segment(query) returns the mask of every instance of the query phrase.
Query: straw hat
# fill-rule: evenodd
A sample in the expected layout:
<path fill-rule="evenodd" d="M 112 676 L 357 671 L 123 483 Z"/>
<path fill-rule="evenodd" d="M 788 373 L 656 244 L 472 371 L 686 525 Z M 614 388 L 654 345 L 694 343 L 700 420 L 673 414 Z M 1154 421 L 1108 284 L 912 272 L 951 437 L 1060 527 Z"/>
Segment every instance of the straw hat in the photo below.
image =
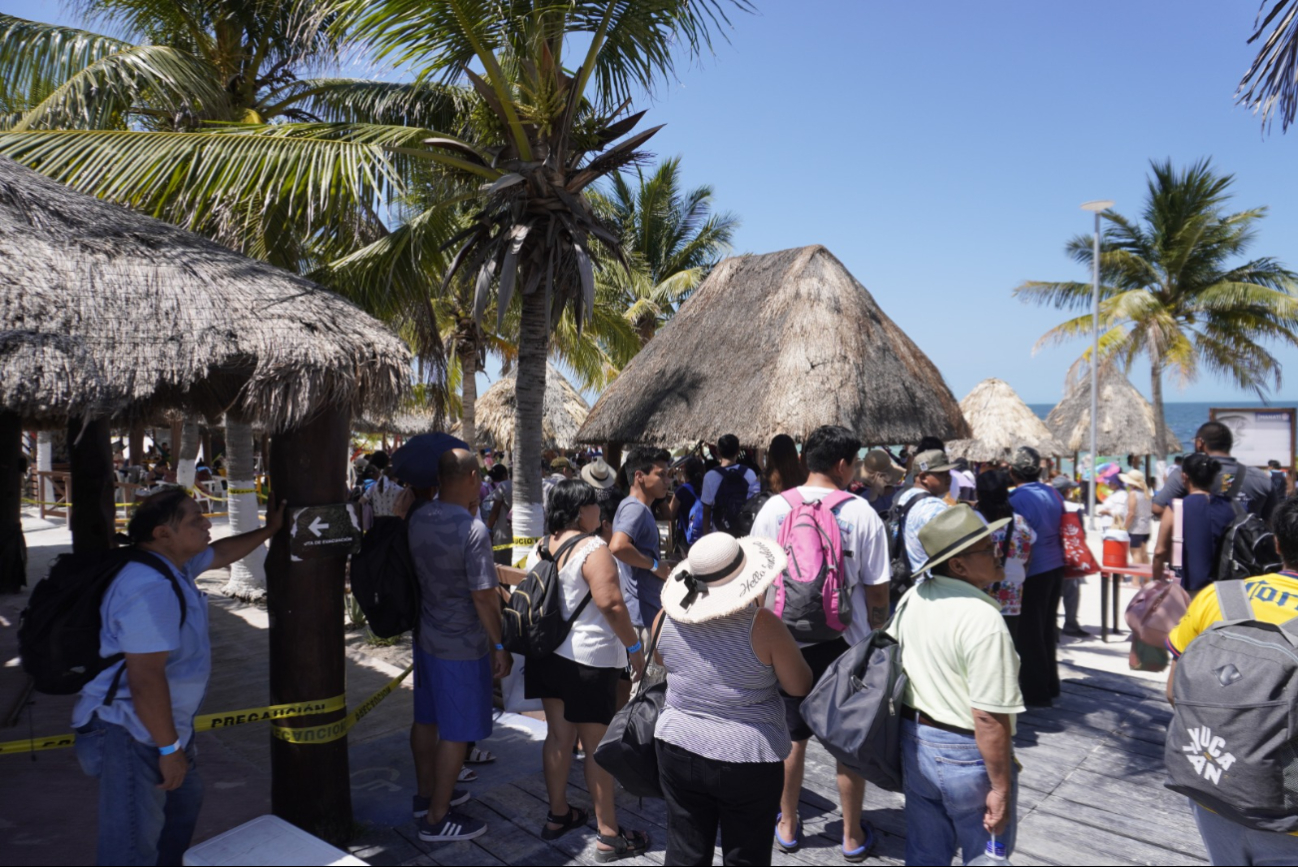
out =
<path fill-rule="evenodd" d="M 739 539 L 722 532 L 715 532 L 701 538 L 691 549 L 687 559 L 673 571 L 662 591 L 662 604 L 669 616 L 681 623 L 700 623 L 736 612 L 762 596 L 787 565 L 786 555 L 773 540 L 755 537 Z"/>
<path fill-rule="evenodd" d="M 609 465 L 600 457 L 581 468 L 581 479 L 596 488 L 605 489 L 613 487 L 616 480 L 616 474 Z"/>
<path fill-rule="evenodd" d="M 960 504 L 940 512 L 920 529 L 918 537 L 929 559 L 916 570 L 913 577 L 919 577 L 934 567 L 960 554 L 977 542 L 988 537 L 996 530 L 1009 524 L 1012 519 L 1003 519 L 986 524 L 969 505 Z"/>
<path fill-rule="evenodd" d="M 1144 492 L 1148 491 L 1146 479 L 1144 473 L 1140 470 L 1134 468 L 1125 473 L 1120 473 L 1118 477 L 1122 482 L 1130 486 L 1135 487 Z"/>

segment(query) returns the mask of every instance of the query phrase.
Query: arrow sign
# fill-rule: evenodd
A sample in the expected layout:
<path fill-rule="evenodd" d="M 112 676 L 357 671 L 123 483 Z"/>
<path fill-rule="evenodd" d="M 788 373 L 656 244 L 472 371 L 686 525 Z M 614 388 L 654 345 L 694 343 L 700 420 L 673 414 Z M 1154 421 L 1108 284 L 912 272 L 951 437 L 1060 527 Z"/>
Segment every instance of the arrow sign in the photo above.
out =
<path fill-rule="evenodd" d="M 358 517 L 354 506 L 349 503 L 309 507 L 292 510 L 290 535 L 291 541 L 290 549 L 292 558 L 297 561 L 325 557 L 346 557 L 358 550 L 361 533 Z"/>

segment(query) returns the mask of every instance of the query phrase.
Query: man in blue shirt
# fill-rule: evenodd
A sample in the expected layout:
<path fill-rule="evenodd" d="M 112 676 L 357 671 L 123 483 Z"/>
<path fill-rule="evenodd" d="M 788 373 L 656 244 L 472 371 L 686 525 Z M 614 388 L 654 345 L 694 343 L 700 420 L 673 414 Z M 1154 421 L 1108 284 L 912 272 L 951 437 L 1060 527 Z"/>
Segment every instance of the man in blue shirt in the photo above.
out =
<path fill-rule="evenodd" d="M 1009 498 L 1013 511 L 1023 516 L 1037 535 L 1026 569 L 1021 611 L 1016 643 L 1021 661 L 1020 682 L 1024 700 L 1028 706 L 1048 707 L 1060 693 L 1057 660 L 1056 618 L 1061 597 L 1065 562 L 1063 544 L 1059 530 L 1063 512 L 1062 498 L 1054 488 L 1040 481 L 1041 467 L 1040 454 L 1033 448 L 1022 446 L 1014 453 L 1010 469 L 1011 477 L 1016 486 Z"/>
<path fill-rule="evenodd" d="M 124 655 L 124 662 L 107 668 L 83 688 L 73 714 L 77 758 L 86 774 L 99 778 L 98 864 L 104 865 L 180 864 L 192 837 L 202 799 L 202 784 L 194 762 L 193 721 L 205 694 L 212 665 L 206 599 L 194 581 L 205 570 L 223 568 L 244 557 L 273 536 L 283 524 L 284 504 L 271 504 L 265 528 L 211 543 L 210 524 L 195 501 L 184 490 L 169 490 L 152 495 L 139 505 L 127 529 L 133 545 L 155 556 L 172 573 L 177 585 L 155 568 L 134 561 L 122 568 L 105 594 L 101 607 L 100 656 Z M 178 584 L 185 603 L 182 614 L 175 588 Z"/>
<path fill-rule="evenodd" d="M 660 561 L 660 537 L 652 509 L 653 503 L 667 495 L 667 468 L 671 459 L 668 452 L 660 448 L 636 447 L 630 451 L 623 466 L 631 492 L 618 507 L 612 527 L 613 535 L 608 547 L 615 558 L 630 567 L 643 624 L 647 627 L 652 624 L 661 608 L 660 597 L 663 583 L 670 575 L 671 565 Z"/>

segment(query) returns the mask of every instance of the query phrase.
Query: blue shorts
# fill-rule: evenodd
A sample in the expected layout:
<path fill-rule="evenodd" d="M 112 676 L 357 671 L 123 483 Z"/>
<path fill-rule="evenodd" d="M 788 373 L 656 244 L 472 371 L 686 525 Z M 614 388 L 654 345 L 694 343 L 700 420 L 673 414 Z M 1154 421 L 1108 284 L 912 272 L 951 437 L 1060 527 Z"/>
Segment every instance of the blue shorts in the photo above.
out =
<path fill-rule="evenodd" d="M 426 653 L 417 644 L 414 648 L 414 671 L 415 681 L 414 714 L 416 723 L 438 725 L 440 738 L 452 742 L 470 742 L 486 739 L 492 733 L 493 691 L 490 655 L 474 660 L 445 660 Z"/>

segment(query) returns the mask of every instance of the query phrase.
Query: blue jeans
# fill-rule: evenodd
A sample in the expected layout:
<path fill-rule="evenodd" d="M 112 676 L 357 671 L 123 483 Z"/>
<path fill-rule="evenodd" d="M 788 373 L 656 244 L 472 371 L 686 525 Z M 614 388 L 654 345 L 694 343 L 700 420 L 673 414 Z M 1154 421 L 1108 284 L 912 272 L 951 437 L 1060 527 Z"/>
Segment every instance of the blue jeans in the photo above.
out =
<path fill-rule="evenodd" d="M 190 844 L 203 798 L 202 781 L 195 764 L 196 750 L 192 740 L 186 748 L 189 769 L 180 788 L 167 792 L 157 788 L 162 780 L 157 749 L 135 740 L 125 728 L 93 717 L 88 725 L 78 729 L 74 747 L 79 762 L 86 775 L 99 778 L 99 819 L 97 863 L 101 865 L 179 865 Z"/>
<path fill-rule="evenodd" d="M 950 864 L 959 846 L 965 864 L 983 854 L 989 837 L 983 825 L 987 797 L 991 787 L 982 756 L 972 735 L 959 734 L 902 720 L 902 754 L 906 825 L 907 829 L 905 859 L 908 865 Z M 1009 808 L 1009 824 L 998 838 L 1006 847 L 1007 854 L 1012 855 L 1016 829 L 1017 797 L 1017 771 L 1012 769 L 1013 779 Z"/>
<path fill-rule="evenodd" d="M 1194 815 L 1203 841 L 1213 865 L 1256 865 L 1260 867 L 1298 864 L 1298 837 L 1283 833 L 1251 829 L 1232 821 L 1191 802 Z"/>

